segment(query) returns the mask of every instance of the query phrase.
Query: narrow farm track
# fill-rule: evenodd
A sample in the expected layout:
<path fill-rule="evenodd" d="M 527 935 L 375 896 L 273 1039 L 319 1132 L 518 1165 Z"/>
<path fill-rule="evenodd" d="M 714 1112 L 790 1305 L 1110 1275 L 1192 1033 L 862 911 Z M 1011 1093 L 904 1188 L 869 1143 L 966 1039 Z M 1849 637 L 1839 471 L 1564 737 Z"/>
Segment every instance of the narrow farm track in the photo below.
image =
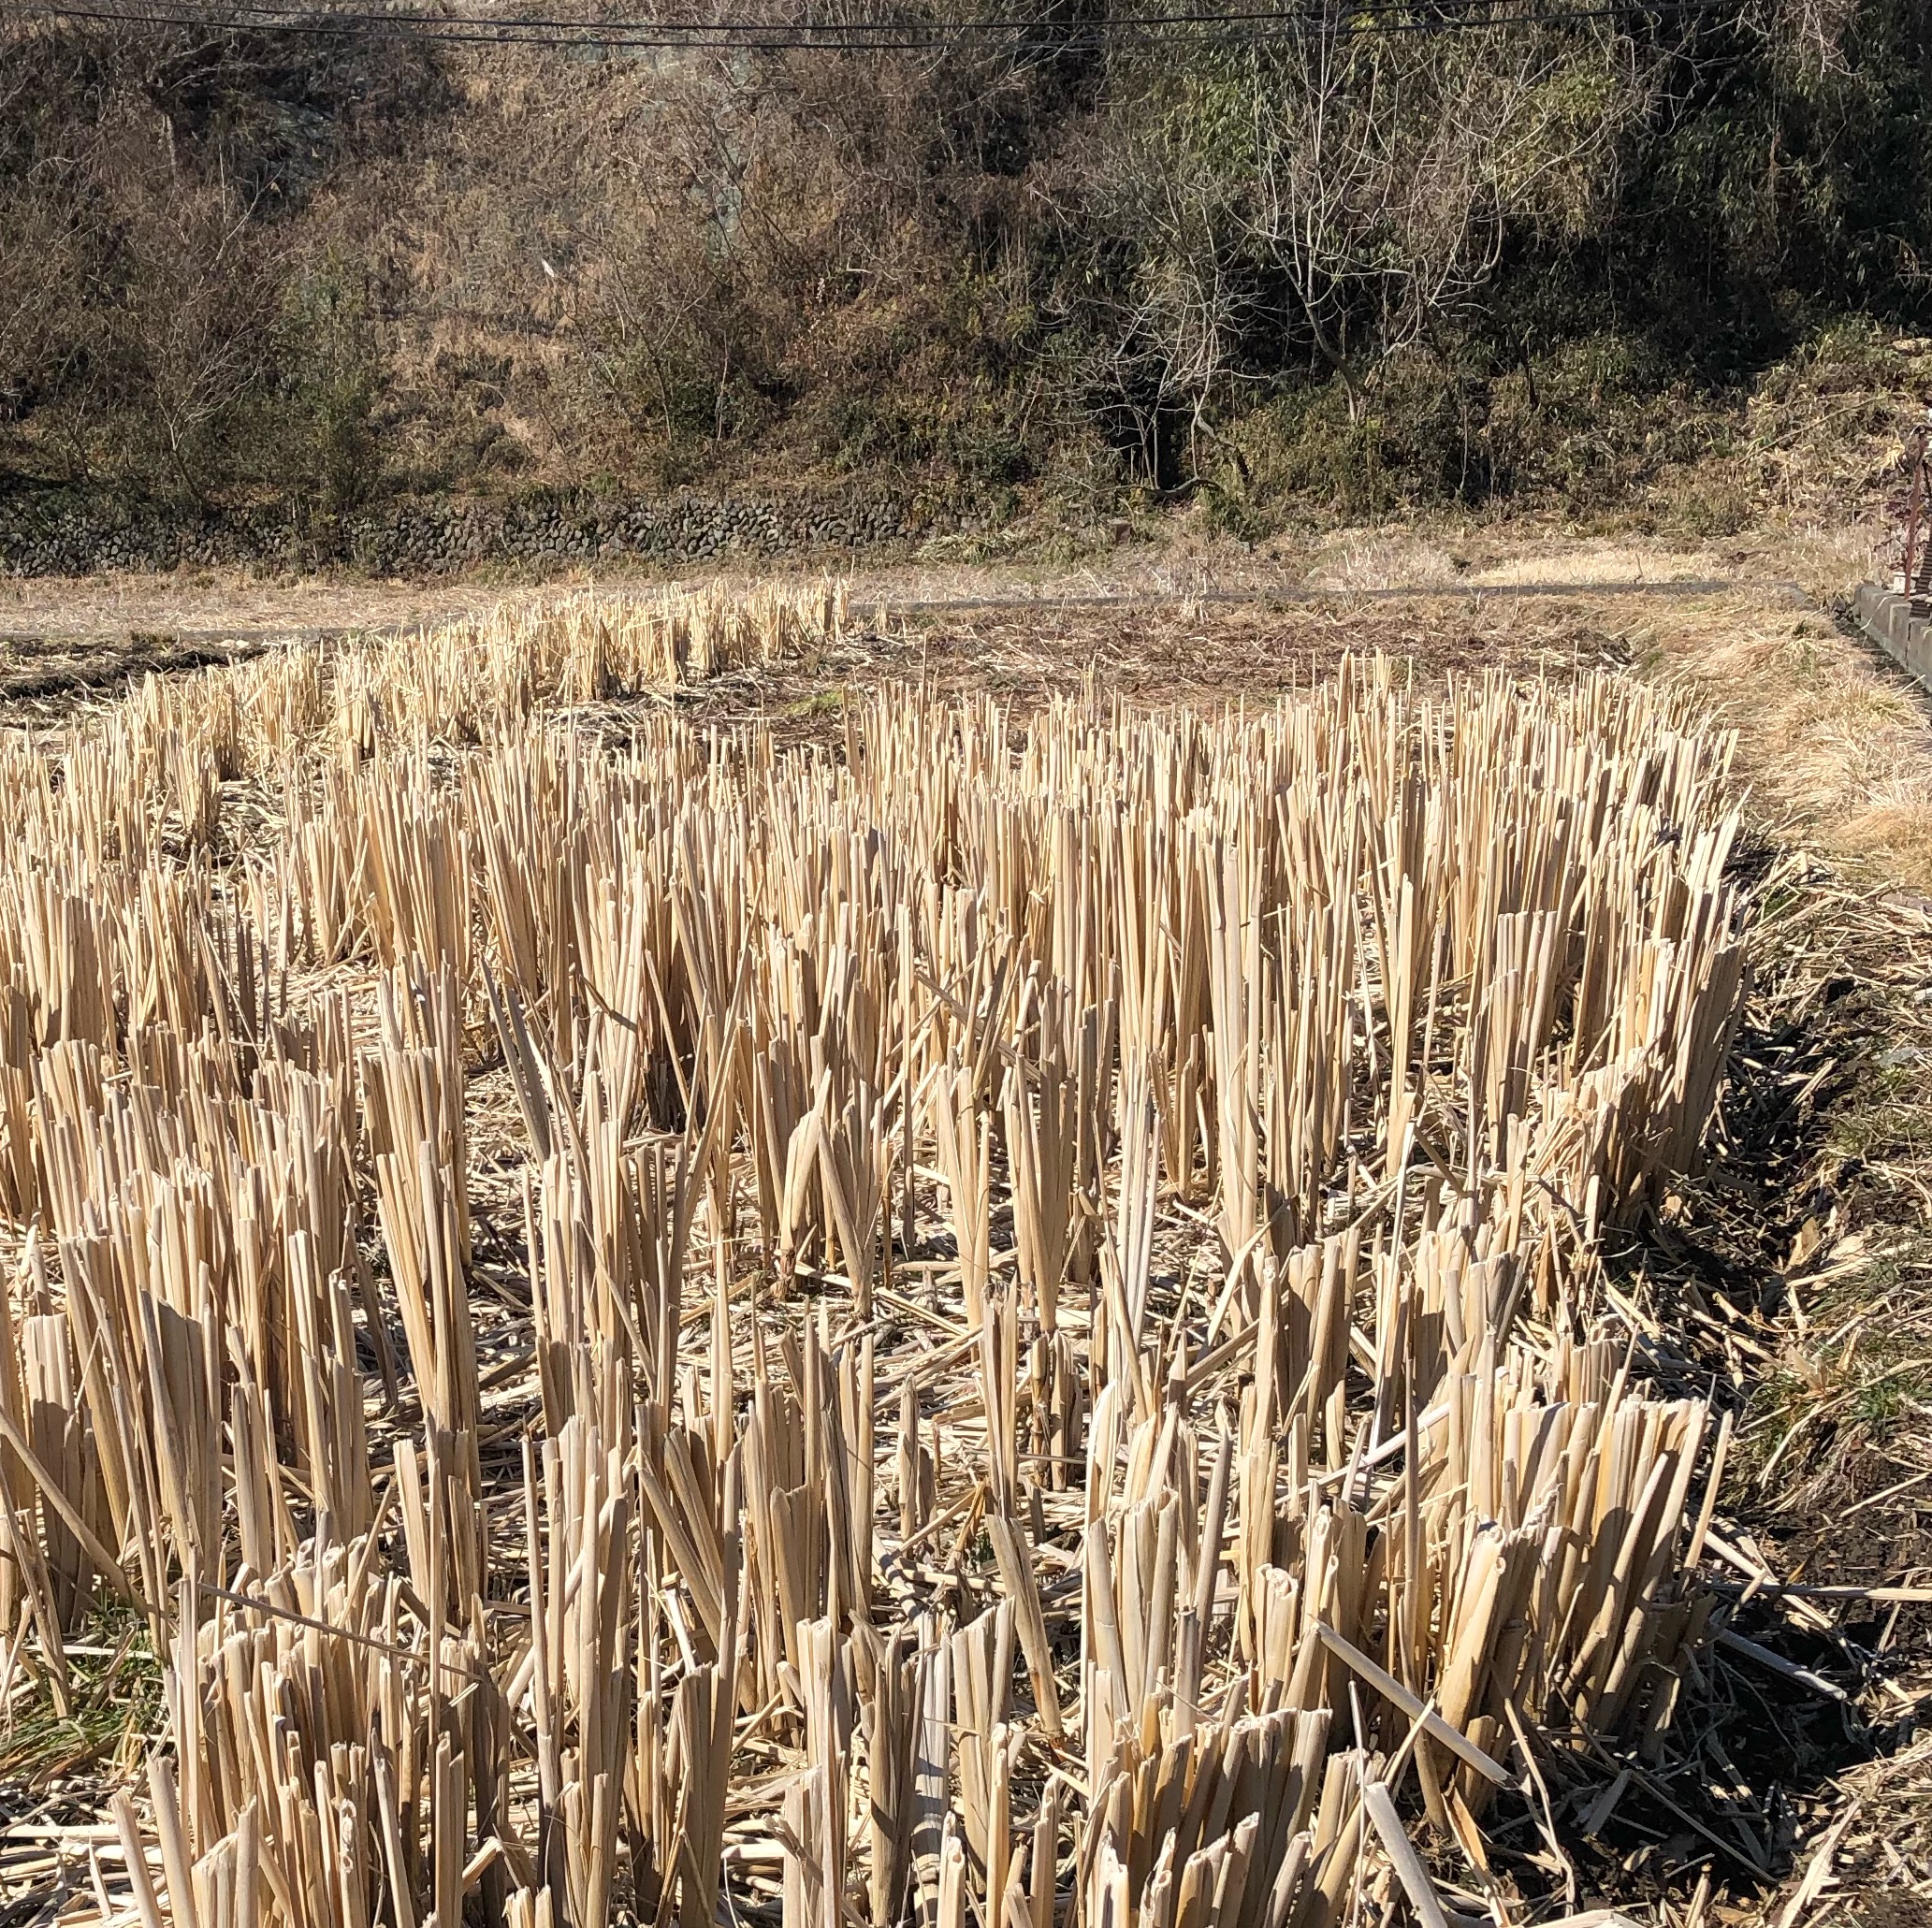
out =
<path fill-rule="evenodd" d="M 1658 602 L 1700 604 L 1715 598 L 1807 606 L 1812 599 L 1796 582 L 1765 578 L 1682 577 L 1662 580 L 1443 584 L 1431 581 L 1345 589 L 1282 581 L 1268 586 L 1184 589 L 1140 587 L 979 595 L 897 593 L 887 576 L 877 598 L 857 605 L 875 616 L 874 645 L 910 634 L 921 640 L 929 671 L 932 645 L 969 645 L 986 621 L 1024 624 L 1053 645 L 1053 668 L 1078 669 L 1083 643 L 1102 659 L 1119 653 L 1124 625 L 1222 630 L 1270 657 L 1331 655 L 1345 647 L 1409 648 L 1402 635 L 1353 631 L 1360 611 L 1406 607 L 1422 617 L 1421 657 L 1427 674 L 1436 674 L 1457 657 L 1440 639 L 1459 611 L 1489 624 L 1500 608 L 1576 604 L 1596 624 L 1614 632 L 1623 607 Z M 147 674 L 168 674 L 240 660 L 271 649 L 396 638 L 480 613 L 474 588 L 453 591 L 445 612 L 435 588 L 420 586 L 406 593 L 412 614 L 398 620 L 378 588 L 348 600 L 363 606 L 367 619 L 289 623 L 178 621 L 158 629 L 103 629 L 84 615 L 76 630 L 0 636 L 0 713 L 22 721 L 57 721 L 72 705 L 121 691 Z M 1284 636 L 1270 620 L 1299 611 L 1316 616 L 1317 632 Z M 503 617 L 544 602 L 545 591 L 505 592 L 497 607 Z M 1493 660 L 1520 666 L 1518 654 L 1505 642 Z M 1170 666 L 1178 683 L 1187 680 L 1184 656 Z M 814 657 L 814 674 L 827 666 Z"/>
<path fill-rule="evenodd" d="M 890 604 L 895 613 L 908 616 L 1029 609 L 1130 610 L 1183 603 L 1259 606 L 1305 602 L 1476 602 L 1543 598 L 1608 600 L 1633 596 L 1685 600 L 1725 593 L 1811 600 L 1802 584 L 1783 579 L 1690 577 L 1652 581 L 1605 580 L 1494 582 L 1477 579 L 1453 586 L 1435 582 L 1342 587 L 1292 584 L 1255 588 L 1205 587 L 1192 592 L 1155 594 L 1127 590 L 1080 595 L 1064 594 L 941 597 Z"/>

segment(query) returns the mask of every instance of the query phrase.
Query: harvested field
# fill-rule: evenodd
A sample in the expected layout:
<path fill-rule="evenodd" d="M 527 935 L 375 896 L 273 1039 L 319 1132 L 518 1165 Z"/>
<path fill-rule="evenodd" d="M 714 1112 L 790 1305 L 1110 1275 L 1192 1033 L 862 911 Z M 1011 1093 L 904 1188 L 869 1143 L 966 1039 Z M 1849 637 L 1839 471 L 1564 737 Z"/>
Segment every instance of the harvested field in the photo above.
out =
<path fill-rule="evenodd" d="M 1743 889 L 1730 738 L 1571 642 L 1437 674 L 1332 649 L 1260 679 L 1204 670 L 1184 703 L 1134 702 L 1021 660 L 1007 703 L 821 585 L 630 599 L 574 596 L 371 645 L 307 645 L 164 679 L 0 747 L 10 836 L 0 869 L 0 1199 L 12 1286 L 0 1306 L 0 1690 L 17 1725 L 44 1724 L 39 1785 L 80 1774 L 102 1805 L 31 1827 L 0 1879 L 53 1921 L 185 1924 L 740 1922 L 1285 1928 L 1553 1919 L 1587 1903 L 1575 1849 L 1642 1806 L 1683 1823 L 1646 1878 L 1768 1875 L 1768 1845 L 1696 1796 L 1725 1651 L 1786 1686 L 1794 1664 L 1733 1628 L 1736 1552 L 1712 1517 L 1737 1422 L 1693 1348 L 1661 1343 L 1623 1257 L 1700 1167 L 1750 992 L 1748 914 L 1794 878 L 1760 851 Z M 806 663 L 867 673 L 830 705 L 788 681 Z"/>

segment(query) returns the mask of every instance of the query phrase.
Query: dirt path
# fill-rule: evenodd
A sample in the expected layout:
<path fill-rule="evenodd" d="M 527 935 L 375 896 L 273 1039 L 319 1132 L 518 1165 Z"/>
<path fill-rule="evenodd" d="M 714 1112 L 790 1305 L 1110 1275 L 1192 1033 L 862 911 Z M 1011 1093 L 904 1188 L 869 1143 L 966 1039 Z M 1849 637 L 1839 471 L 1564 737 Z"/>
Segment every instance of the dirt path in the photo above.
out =
<path fill-rule="evenodd" d="M 967 552 L 959 544 L 930 544 L 917 556 L 885 563 L 832 555 L 816 563 L 758 563 L 722 573 L 739 580 L 821 566 L 849 579 L 857 604 L 944 605 L 1057 601 L 1296 599 L 1313 594 L 1366 597 L 1517 590 L 1544 597 L 1619 591 L 1692 593 L 1719 585 L 1798 579 L 1812 588 L 1858 575 L 1859 539 L 1743 540 L 1728 547 L 1691 546 L 1656 538 L 1579 539 L 1537 527 L 1503 527 L 1433 533 L 1375 529 L 1276 542 L 1257 548 L 1176 534 L 1075 559 Z M 246 572 L 196 570 L 167 574 L 0 580 L 0 636 L 17 643 L 96 640 L 145 633 L 193 639 L 275 636 L 327 631 L 406 627 L 595 583 L 612 587 L 663 579 L 629 565 L 538 579 L 492 574 L 414 581 L 351 576 L 261 577 Z"/>
<path fill-rule="evenodd" d="M 1417 653 L 1434 669 L 1538 668 L 1629 660 L 1622 639 L 1652 609 L 1734 608 L 1736 617 L 1771 620 L 1813 593 L 1790 573 L 1792 557 L 1765 549 L 1686 550 L 1661 544 L 1553 543 L 1540 532 L 1445 544 L 1373 533 L 1356 540 L 1257 553 L 1224 544 L 1126 547 L 1086 566 L 924 558 L 861 571 L 849 580 L 860 634 L 842 660 L 793 666 L 776 677 L 729 679 L 699 699 L 706 708 L 739 702 L 756 715 L 825 698 L 824 679 L 911 672 L 1039 693 L 1065 692 L 1087 677 L 1123 693 L 1232 696 L 1292 685 L 1344 649 Z M 37 723 L 149 672 L 182 670 L 298 640 L 405 630 L 590 586 L 588 574 L 520 585 L 480 578 L 415 583 L 322 577 L 272 582 L 205 572 L 169 576 L 0 583 L 0 706 Z M 609 587 L 650 587 L 654 579 L 633 571 L 600 578 Z"/>

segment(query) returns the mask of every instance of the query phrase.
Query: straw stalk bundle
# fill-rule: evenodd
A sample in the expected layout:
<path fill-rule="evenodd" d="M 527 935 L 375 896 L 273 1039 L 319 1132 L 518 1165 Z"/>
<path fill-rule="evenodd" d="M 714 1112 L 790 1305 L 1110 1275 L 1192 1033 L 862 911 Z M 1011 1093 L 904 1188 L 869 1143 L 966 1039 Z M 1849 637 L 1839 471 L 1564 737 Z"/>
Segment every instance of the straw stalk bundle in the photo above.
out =
<path fill-rule="evenodd" d="M 590 599 L 376 649 L 146 686 L 91 732 L 5 747 L 0 784 L 22 829 L 0 863 L 0 1210 L 22 1234 L 0 1331 L 0 1629 L 64 1692 L 64 1651 L 102 1593 L 134 1602 L 163 1669 L 169 1718 L 141 1781 L 115 1798 L 129 1915 L 145 1925 L 712 1922 L 722 1908 L 792 1924 L 1324 1928 L 1370 1905 L 1445 1919 L 1416 1838 L 1483 1866 L 1483 1822 L 1535 1764 L 1605 1735 L 1663 1749 L 1711 1608 L 1694 1573 L 1720 1436 L 1703 1404 L 1648 1386 L 1599 1301 L 1595 1241 L 1698 1158 L 1744 989 L 1723 745 L 1613 681 L 1519 689 L 1487 678 L 1424 700 L 1370 662 L 1289 703 L 1211 719 L 1068 705 L 1030 718 L 893 691 L 856 706 L 835 752 L 693 732 L 661 715 L 596 736 L 545 712 L 800 648 L 844 619 L 835 589 L 615 606 Z M 280 804 L 249 845 L 227 805 L 248 785 Z"/>

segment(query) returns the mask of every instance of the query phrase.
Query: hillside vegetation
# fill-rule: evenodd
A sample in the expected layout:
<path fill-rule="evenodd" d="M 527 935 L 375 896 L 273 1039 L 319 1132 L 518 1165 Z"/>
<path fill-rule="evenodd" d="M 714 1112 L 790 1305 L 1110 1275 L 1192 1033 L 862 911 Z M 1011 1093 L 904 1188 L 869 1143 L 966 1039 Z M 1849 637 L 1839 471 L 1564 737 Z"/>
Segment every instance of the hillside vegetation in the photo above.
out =
<path fill-rule="evenodd" d="M 1922 397 L 1912 340 L 1932 326 L 1932 60 L 1926 0 L 1751 0 L 1606 7 L 1441 1 L 1372 13 L 1310 10 L 1268 30 L 1148 30 L 1085 0 L 1060 0 L 1004 29 L 961 31 L 914 51 L 619 51 L 603 47 L 460 46 L 384 26 L 359 35 L 228 22 L 0 20 L 0 486 L 106 487 L 182 500 L 270 500 L 322 517 L 386 494 L 666 487 L 722 474 L 893 473 L 916 489 L 998 505 L 1042 498 L 1097 509 L 1128 491 L 1194 492 L 1237 534 L 1312 513 L 1379 514 L 1422 502 L 1657 500 L 1708 532 L 1771 502 L 1864 489 Z"/>

